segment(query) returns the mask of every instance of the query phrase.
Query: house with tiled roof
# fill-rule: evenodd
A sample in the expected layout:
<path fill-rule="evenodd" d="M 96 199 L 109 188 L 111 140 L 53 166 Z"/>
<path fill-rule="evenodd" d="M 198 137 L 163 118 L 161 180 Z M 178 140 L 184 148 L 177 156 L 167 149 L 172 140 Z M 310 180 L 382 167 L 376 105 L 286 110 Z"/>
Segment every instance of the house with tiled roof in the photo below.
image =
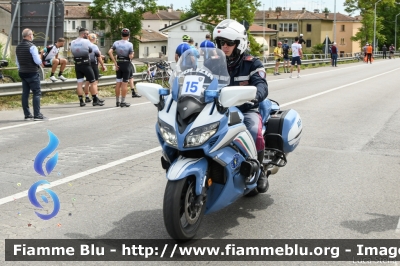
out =
<path fill-rule="evenodd" d="M 167 9 L 169 10 L 159 10 L 155 13 L 147 12 L 142 15 L 142 29 L 149 30 L 157 31 L 161 29 L 169 26 L 180 21 L 180 17 L 182 13 L 181 11 L 176 11 L 172 9 Z"/>
<path fill-rule="evenodd" d="M 361 18 L 359 15 L 354 17 L 339 13 L 336 13 L 336 42 L 340 53 L 355 53 L 361 51 L 361 46 L 360 42 L 355 42 L 351 40 L 351 37 L 356 35 L 355 34 L 360 31 L 358 30 L 362 27 Z M 327 17 L 333 19 L 335 14 L 333 13 L 318 13 L 319 16 Z M 335 40 L 332 38 L 333 42 Z M 331 30 L 334 31 L 334 29 Z"/>
<path fill-rule="evenodd" d="M 159 58 L 163 55 L 165 55 L 167 51 L 167 47 L 168 37 L 160 32 L 148 29 L 142 29 L 141 34 L 134 37 L 139 43 L 138 47 L 138 51 L 135 51 L 135 57 L 142 58 L 155 58 L 155 57 Z"/>
<path fill-rule="evenodd" d="M 265 23 L 268 28 L 272 28 L 278 30 L 278 32 L 275 39 L 271 39 L 270 46 L 276 46 L 278 41 L 282 41 L 284 39 L 288 39 L 288 43 L 290 44 L 294 42 L 294 38 L 302 33 L 306 43 L 302 48 L 309 48 L 324 41 L 327 34 L 332 40 L 332 29 L 333 19 L 329 18 L 325 18 L 313 12 L 308 11 L 304 8 L 301 10 L 286 10 L 278 7 L 274 10 L 260 10 L 256 12 L 254 22 L 263 26 L 263 22 L 265 18 Z"/>
<path fill-rule="evenodd" d="M 200 20 L 200 15 L 194 17 L 183 20 L 164 28 L 160 29 L 160 32 L 168 34 L 168 44 L 167 51 L 168 61 L 174 61 L 176 48 L 182 41 L 182 35 L 188 35 L 193 38 L 194 42 L 200 45 L 201 42 L 205 40 L 206 34 L 210 33 L 206 28 L 206 24 Z M 256 40 L 260 44 L 265 44 L 269 42 L 269 37 L 277 34 L 277 30 L 269 29 L 256 24 L 254 24 L 249 27 L 249 31 L 252 33 Z M 265 41 L 263 41 L 263 37 L 265 34 Z"/>
<path fill-rule="evenodd" d="M 320 13 L 317 9 L 313 12 L 307 11 L 304 7 L 300 10 L 294 10 L 277 7 L 274 9 L 256 11 L 254 22 L 262 26 L 264 21 L 267 27 L 279 30 L 276 36 L 270 40 L 270 46 L 276 46 L 278 41 L 282 41 L 284 39 L 288 39 L 288 44 L 293 43 L 296 36 L 303 34 L 303 39 L 307 42 L 303 46 L 303 48 L 310 48 L 317 44 L 323 43 L 327 35 L 331 41 L 333 38 L 333 26 L 334 18 L 333 13 Z M 338 13 L 337 12 L 336 24 L 344 25 L 344 30 L 348 24 L 348 29 L 339 34 L 340 26 L 337 30 L 336 38 L 339 45 L 339 52 L 347 52 L 351 53 L 359 51 L 358 43 L 350 43 L 350 37 L 356 33 L 361 24 L 356 23 L 357 19 Z M 343 38 L 342 45 L 339 44 Z"/>

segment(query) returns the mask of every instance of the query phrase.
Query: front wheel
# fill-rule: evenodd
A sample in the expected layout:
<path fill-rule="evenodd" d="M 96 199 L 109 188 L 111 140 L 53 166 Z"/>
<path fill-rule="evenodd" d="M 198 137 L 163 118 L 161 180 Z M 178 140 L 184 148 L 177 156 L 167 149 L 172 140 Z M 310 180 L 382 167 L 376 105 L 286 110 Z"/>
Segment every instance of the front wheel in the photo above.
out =
<path fill-rule="evenodd" d="M 204 215 L 206 201 L 205 198 L 200 206 L 196 206 L 195 202 L 197 197 L 195 193 L 195 178 L 192 176 L 176 181 L 168 181 L 165 191 L 164 197 L 163 208 L 164 223 L 168 233 L 174 239 L 180 241 L 188 241 L 194 237 L 198 230 L 202 219 Z"/>
<path fill-rule="evenodd" d="M 2 75 L 4 76 L 0 79 L 0 83 L 14 83 L 15 81 L 12 77 L 7 75 Z"/>

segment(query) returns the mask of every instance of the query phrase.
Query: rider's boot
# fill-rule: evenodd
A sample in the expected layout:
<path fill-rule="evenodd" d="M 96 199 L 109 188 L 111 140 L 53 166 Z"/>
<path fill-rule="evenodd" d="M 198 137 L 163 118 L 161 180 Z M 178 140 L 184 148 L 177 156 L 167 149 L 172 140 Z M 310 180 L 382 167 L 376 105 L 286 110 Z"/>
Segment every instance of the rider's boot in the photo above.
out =
<path fill-rule="evenodd" d="M 269 187 L 268 177 L 265 172 L 263 168 L 262 164 L 264 157 L 264 150 L 259 152 L 258 153 L 258 160 L 260 163 L 261 167 L 261 171 L 260 176 L 257 182 L 257 189 L 259 193 L 266 193 Z"/>

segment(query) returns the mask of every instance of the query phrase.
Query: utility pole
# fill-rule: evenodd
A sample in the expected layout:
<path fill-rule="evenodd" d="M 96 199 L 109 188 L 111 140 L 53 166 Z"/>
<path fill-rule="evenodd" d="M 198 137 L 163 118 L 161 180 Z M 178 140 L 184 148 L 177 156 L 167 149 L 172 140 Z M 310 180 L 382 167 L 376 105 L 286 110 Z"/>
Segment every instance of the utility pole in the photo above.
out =
<path fill-rule="evenodd" d="M 230 19 L 230 0 L 227 0 L 227 19 Z"/>
<path fill-rule="evenodd" d="M 334 2 L 334 22 L 333 37 L 333 42 L 336 42 L 336 0 Z"/>

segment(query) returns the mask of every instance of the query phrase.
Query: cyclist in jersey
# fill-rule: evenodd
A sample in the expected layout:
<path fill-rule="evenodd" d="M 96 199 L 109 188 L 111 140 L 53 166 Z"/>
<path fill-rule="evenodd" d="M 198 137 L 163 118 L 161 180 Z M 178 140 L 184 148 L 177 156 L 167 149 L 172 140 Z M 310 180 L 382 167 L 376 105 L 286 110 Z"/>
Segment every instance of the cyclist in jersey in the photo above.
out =
<path fill-rule="evenodd" d="M 125 28 L 120 32 L 122 39 L 114 42 L 108 53 L 111 59 L 114 63 L 116 71 L 116 85 L 115 89 L 116 99 L 116 107 L 129 107 L 130 103 L 125 102 L 127 92 L 127 88 L 128 82 L 131 76 L 131 60 L 134 54 L 133 45 L 129 40 L 130 33 L 129 29 Z M 113 54 L 115 51 L 117 58 L 116 60 Z M 121 100 L 119 99 L 121 95 Z"/>
<path fill-rule="evenodd" d="M 98 66 L 99 62 L 102 68 L 102 71 L 106 71 L 106 67 L 103 61 L 101 53 L 97 45 L 96 44 L 97 39 L 96 34 L 92 33 L 88 35 L 89 42 L 90 41 L 93 45 L 93 49 L 89 56 L 90 60 L 90 63 L 94 73 L 96 82 L 95 80 L 96 85 L 98 83 L 99 75 L 99 68 Z M 86 94 L 85 102 L 88 103 L 92 101 L 89 97 L 89 89 L 90 83 L 87 79 L 84 88 L 85 96 Z"/>
<path fill-rule="evenodd" d="M 56 82 L 59 79 L 63 81 L 64 81 L 68 80 L 62 75 L 68 61 L 64 58 L 58 58 L 59 49 L 64 46 L 65 39 L 63 38 L 59 38 L 55 44 L 46 46 L 40 53 L 42 62 L 44 66 L 48 68 L 52 67 L 51 73 L 50 80 L 54 82 Z M 60 70 L 58 75 L 58 79 L 54 76 L 54 74 L 58 66 L 60 66 Z"/>
<path fill-rule="evenodd" d="M 79 31 L 79 37 L 71 42 L 71 51 L 74 59 L 75 67 L 75 71 L 77 79 L 77 94 L 79 98 L 81 108 L 86 105 L 83 99 L 83 94 L 84 92 L 82 88 L 85 76 L 91 85 L 90 90 L 91 94 L 93 98 L 93 106 L 100 106 L 104 105 L 103 100 L 99 99 L 97 93 L 97 85 L 94 73 L 92 68 L 90 64 L 90 59 L 89 57 L 94 48 L 93 44 L 87 39 L 89 34 L 87 29 L 81 28 Z"/>
<path fill-rule="evenodd" d="M 189 44 L 190 36 L 186 35 L 183 35 L 182 40 L 184 41 L 180 44 L 179 44 L 177 48 L 176 48 L 175 61 L 178 62 L 180 56 L 187 50 L 191 48 Z"/>

